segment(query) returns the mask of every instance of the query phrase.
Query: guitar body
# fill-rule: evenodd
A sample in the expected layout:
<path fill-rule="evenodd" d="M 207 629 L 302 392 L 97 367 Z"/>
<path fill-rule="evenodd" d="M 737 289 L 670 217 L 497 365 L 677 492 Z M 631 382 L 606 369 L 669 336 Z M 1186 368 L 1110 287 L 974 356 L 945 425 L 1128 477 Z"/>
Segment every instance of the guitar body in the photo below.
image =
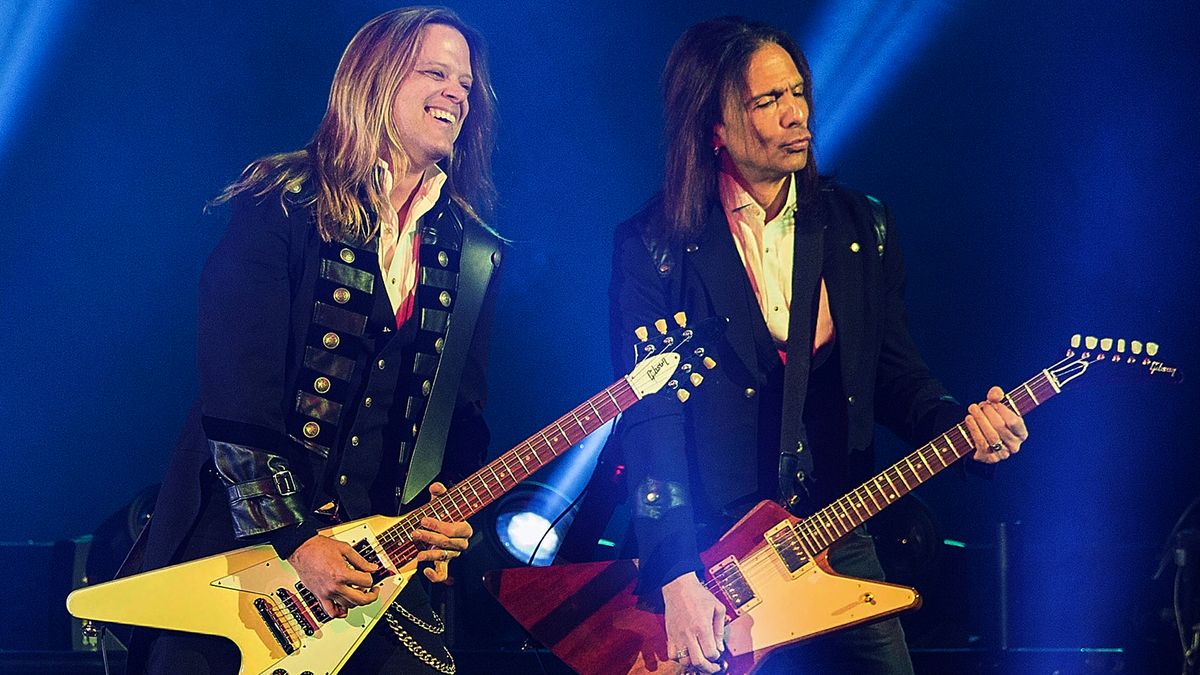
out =
<path fill-rule="evenodd" d="M 919 606 L 920 598 L 912 588 L 836 575 L 828 566 L 824 551 L 793 570 L 768 541 L 766 533 L 798 520 L 773 502 L 761 502 L 700 557 L 712 577 L 715 570 L 725 577 L 738 573 L 744 581 L 736 603 L 724 594 L 716 594 L 728 605 L 727 660 L 729 673 L 750 673 L 771 650 L 850 626 L 877 620 Z M 502 570 L 488 580 L 498 599 L 531 634 L 571 667 L 585 675 L 641 673 L 670 674 L 683 672 L 679 665 L 668 658 L 662 609 L 646 607 L 634 594 L 637 573 L 636 561 L 617 561 Z"/>
<path fill-rule="evenodd" d="M 707 571 L 704 583 L 726 607 L 728 619 L 726 640 L 728 673 L 750 673 L 775 648 L 855 625 L 878 620 L 920 605 L 919 595 L 911 588 L 836 575 L 827 563 L 828 548 L 889 505 L 975 449 L 968 430 L 961 422 L 808 518 L 797 519 L 773 502 L 761 502 L 700 557 Z M 683 672 L 679 664 L 668 659 L 663 611 L 640 604 L 636 595 L 637 561 L 622 561 L 503 570 L 489 575 L 488 584 L 502 605 L 536 638 L 583 675 Z M 1063 387 L 1093 368 L 1120 374 L 1142 371 L 1160 381 L 1182 382 L 1181 372 L 1157 359 L 1158 343 L 1074 335 L 1064 358 L 1008 392 L 1003 403 L 1023 416 L 1061 392 Z"/>
<path fill-rule="evenodd" d="M 380 597 L 373 604 L 351 608 L 346 618 L 321 621 L 297 588 L 298 578 L 289 563 L 279 558 L 270 545 L 257 545 L 148 572 L 74 591 L 66 602 L 71 615 L 87 619 L 220 636 L 231 640 L 242 654 L 240 673 L 253 674 L 282 671 L 293 674 L 337 672 L 417 569 L 414 561 L 379 583 Z M 374 516 L 325 529 L 322 534 L 357 546 L 366 540 L 375 551 L 383 551 L 375 536 L 399 520 L 393 517 Z M 394 568 L 390 560 L 382 559 L 384 566 Z"/>

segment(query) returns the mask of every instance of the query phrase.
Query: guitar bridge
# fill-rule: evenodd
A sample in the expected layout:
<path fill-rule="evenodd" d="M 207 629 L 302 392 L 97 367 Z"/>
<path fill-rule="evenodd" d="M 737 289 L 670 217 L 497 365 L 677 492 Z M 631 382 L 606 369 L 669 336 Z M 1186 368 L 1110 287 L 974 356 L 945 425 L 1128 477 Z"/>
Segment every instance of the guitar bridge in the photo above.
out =
<path fill-rule="evenodd" d="M 774 550 L 785 567 L 793 578 L 799 575 L 801 569 L 810 562 L 810 558 L 804 549 L 798 535 L 790 522 L 785 519 L 766 532 L 764 537 Z"/>
<path fill-rule="evenodd" d="M 739 616 L 748 611 L 761 602 L 751 587 L 738 565 L 736 557 L 730 556 L 710 568 L 709 573 L 712 579 L 716 581 L 729 604 Z"/>

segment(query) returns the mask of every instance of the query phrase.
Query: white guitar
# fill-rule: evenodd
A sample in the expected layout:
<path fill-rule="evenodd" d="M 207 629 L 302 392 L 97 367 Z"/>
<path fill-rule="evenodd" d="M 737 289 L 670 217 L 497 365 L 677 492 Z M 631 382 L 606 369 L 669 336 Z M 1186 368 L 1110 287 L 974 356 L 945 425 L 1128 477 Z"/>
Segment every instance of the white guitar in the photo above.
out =
<path fill-rule="evenodd" d="M 643 398 L 666 387 L 682 402 L 704 379 L 701 372 L 716 366 L 704 349 L 724 328 L 724 319 L 707 319 L 694 328 L 685 326 L 684 314 L 674 315 L 679 327 L 668 332 L 666 320 L 657 321 L 658 335 L 643 334 L 637 351 L 643 358 L 630 373 L 422 507 L 398 517 L 374 516 L 330 527 L 320 533 L 351 544 L 365 558 L 383 566 L 377 576 L 380 597 L 369 605 L 351 608 L 346 618 L 334 619 L 324 613 L 315 597 L 300 581 L 289 563 L 279 558 L 271 545 L 257 545 L 76 590 L 67 598 L 67 608 L 76 618 L 228 637 L 242 653 L 240 673 L 270 673 L 274 675 L 331 674 L 339 670 L 416 571 L 418 547 L 410 538 L 424 515 L 447 521 L 465 521 L 563 452 Z"/>

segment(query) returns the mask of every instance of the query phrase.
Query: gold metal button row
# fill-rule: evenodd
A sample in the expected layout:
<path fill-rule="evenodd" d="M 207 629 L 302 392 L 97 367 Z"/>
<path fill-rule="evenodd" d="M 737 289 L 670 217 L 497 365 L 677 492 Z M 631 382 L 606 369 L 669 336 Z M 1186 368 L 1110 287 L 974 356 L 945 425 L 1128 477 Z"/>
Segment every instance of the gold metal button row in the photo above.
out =
<path fill-rule="evenodd" d="M 439 264 L 443 267 L 447 267 L 449 260 L 448 254 L 444 251 L 438 251 L 437 256 L 437 260 Z"/>
<path fill-rule="evenodd" d="M 330 350 L 335 349 L 340 345 L 340 336 L 334 332 L 326 332 L 322 339 L 322 342 L 325 347 Z"/>
<path fill-rule="evenodd" d="M 340 287 L 335 289 L 332 295 L 334 301 L 340 304 L 346 304 L 350 299 L 350 291 L 344 287 Z"/>
<path fill-rule="evenodd" d="M 449 307 L 452 301 L 452 295 L 447 291 L 443 290 L 439 295 L 439 301 L 443 307 Z"/>
<path fill-rule="evenodd" d="M 322 376 L 315 379 L 313 386 L 315 391 L 322 394 L 327 393 L 331 387 L 331 381 L 326 377 Z"/>
<path fill-rule="evenodd" d="M 356 258 L 354 251 L 349 248 L 342 248 L 339 253 L 339 256 L 342 261 L 346 263 L 353 263 Z"/>
<path fill-rule="evenodd" d="M 306 438 L 314 438 L 318 436 L 320 432 L 320 428 L 319 424 L 313 421 L 309 421 L 302 426 L 302 431 Z"/>

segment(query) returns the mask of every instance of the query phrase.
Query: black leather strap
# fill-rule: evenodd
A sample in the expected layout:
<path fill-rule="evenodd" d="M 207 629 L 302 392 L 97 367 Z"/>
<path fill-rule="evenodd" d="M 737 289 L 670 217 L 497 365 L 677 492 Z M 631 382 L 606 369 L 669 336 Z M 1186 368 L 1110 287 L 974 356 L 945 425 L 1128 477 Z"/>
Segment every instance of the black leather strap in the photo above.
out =
<path fill-rule="evenodd" d="M 793 508 L 802 500 L 807 499 L 814 466 L 803 423 L 803 417 L 812 349 L 811 337 L 814 333 L 820 298 L 819 286 L 824 252 L 823 240 L 824 228 L 818 213 L 819 205 L 801 205 L 803 212 L 797 214 L 794 236 L 794 253 L 792 289 L 785 368 L 778 476 L 780 502 Z"/>
<path fill-rule="evenodd" d="M 499 239 L 472 220 L 464 223 L 453 208 L 448 210 L 459 221 L 463 231 L 463 244 L 459 267 L 459 285 L 439 365 L 434 377 L 426 409 L 414 447 L 400 499 L 401 504 L 408 504 L 433 480 L 441 469 L 445 444 L 456 404 L 458 387 L 474 335 L 477 322 L 489 284 L 500 261 Z"/>

